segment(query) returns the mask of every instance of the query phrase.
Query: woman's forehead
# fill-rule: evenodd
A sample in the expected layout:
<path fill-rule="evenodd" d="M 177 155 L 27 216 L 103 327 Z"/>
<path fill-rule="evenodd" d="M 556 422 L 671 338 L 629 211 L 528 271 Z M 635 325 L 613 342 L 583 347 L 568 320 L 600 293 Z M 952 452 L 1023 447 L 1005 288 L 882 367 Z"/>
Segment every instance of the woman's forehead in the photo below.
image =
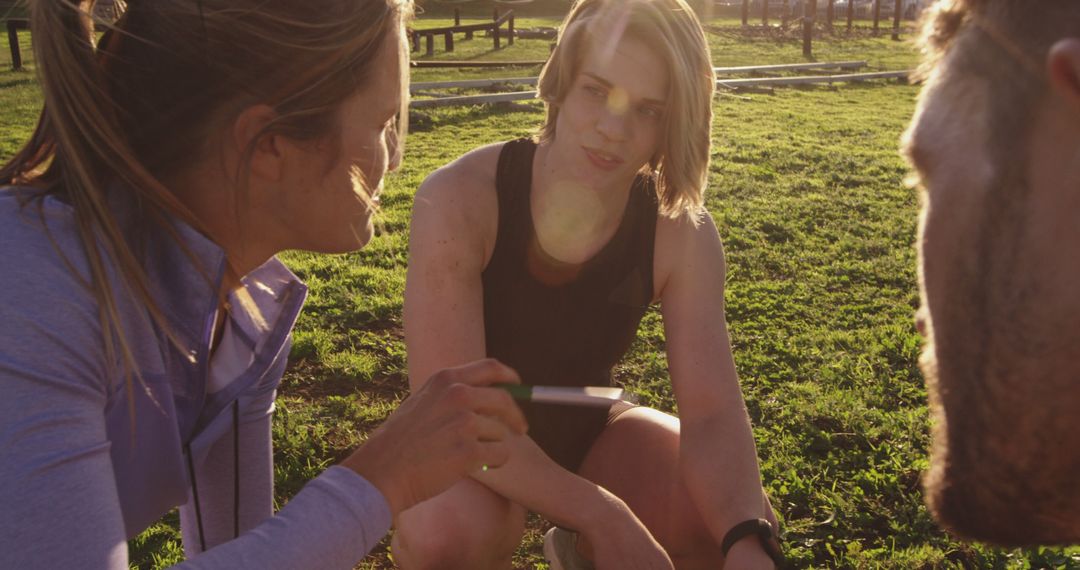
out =
<path fill-rule="evenodd" d="M 669 74 L 664 61 L 648 43 L 632 35 L 623 34 L 615 38 L 594 37 L 583 58 L 579 74 L 600 79 L 612 85 L 616 85 L 624 89 L 634 98 L 662 101 L 666 98 L 668 91 Z"/>

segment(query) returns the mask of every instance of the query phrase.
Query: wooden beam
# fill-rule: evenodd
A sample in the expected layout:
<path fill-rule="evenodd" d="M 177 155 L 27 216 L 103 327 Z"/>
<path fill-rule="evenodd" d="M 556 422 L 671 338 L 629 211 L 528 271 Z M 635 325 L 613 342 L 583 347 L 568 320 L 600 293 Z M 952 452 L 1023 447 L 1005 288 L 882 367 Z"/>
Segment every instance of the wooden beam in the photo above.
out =
<path fill-rule="evenodd" d="M 911 74 L 910 70 L 903 71 L 875 72 L 866 73 L 812 76 L 767 78 L 735 79 L 717 81 L 717 87 L 735 88 L 739 87 L 769 85 L 773 86 L 853 82 L 876 79 L 905 79 Z"/>
<path fill-rule="evenodd" d="M 819 76 L 740 79 L 718 81 L 716 86 L 730 89 L 735 88 L 759 86 L 774 86 L 853 82 L 877 79 L 906 79 L 910 74 L 911 70 L 899 71 Z M 410 108 L 423 108 L 485 104 L 536 99 L 537 94 L 534 90 L 495 94 L 461 96 L 414 100 L 410 102 Z"/>
<path fill-rule="evenodd" d="M 755 72 L 794 71 L 840 69 L 857 69 L 866 67 L 867 63 L 863 61 L 847 61 L 843 62 L 830 62 L 750 66 L 728 67 L 720 67 L 714 68 L 714 72 L 720 75 L 741 74 Z M 414 92 L 422 90 L 462 88 L 483 88 L 498 84 L 537 85 L 538 77 L 516 77 L 514 78 L 495 78 L 436 82 L 415 82 L 410 84 L 410 91 Z"/>

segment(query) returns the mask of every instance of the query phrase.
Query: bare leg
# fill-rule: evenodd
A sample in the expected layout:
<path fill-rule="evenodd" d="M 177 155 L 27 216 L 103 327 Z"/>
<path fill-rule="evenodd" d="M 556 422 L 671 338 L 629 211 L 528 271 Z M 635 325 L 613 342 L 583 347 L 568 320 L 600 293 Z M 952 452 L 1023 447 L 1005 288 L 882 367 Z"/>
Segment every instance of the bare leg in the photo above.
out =
<path fill-rule="evenodd" d="M 591 448 L 582 465 L 579 474 L 607 489 L 624 500 L 665 549 L 679 570 L 721 567 L 723 559 L 717 542 L 710 534 L 682 479 L 679 469 L 679 419 L 649 408 L 635 408 L 620 415 L 607 427 Z M 590 556 L 588 544 L 582 544 L 582 553 Z"/>
<path fill-rule="evenodd" d="M 402 512 L 395 522 L 396 531 L 392 540 L 392 550 L 395 561 L 405 570 L 430 570 L 471 569 L 482 570 L 510 569 L 512 557 L 524 533 L 525 509 L 472 480 L 466 479 L 442 494 Z"/>

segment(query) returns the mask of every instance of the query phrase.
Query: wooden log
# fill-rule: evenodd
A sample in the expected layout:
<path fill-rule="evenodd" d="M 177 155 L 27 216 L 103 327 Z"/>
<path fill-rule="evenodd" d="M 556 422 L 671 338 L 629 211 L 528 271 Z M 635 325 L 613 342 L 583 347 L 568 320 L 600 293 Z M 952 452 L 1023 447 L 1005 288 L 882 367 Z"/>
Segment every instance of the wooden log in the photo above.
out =
<path fill-rule="evenodd" d="M 431 99 L 410 100 L 410 108 L 419 108 L 453 106 L 473 105 L 514 101 L 536 99 L 536 91 L 521 92 L 481 95 L 460 96 Z"/>
<path fill-rule="evenodd" d="M 425 34 L 426 52 L 426 56 L 432 56 L 434 53 L 434 38 L 433 34 Z"/>
<path fill-rule="evenodd" d="M 847 11 L 846 18 L 847 16 L 847 30 L 849 33 L 852 29 L 854 10 L 854 5 L 853 0 L 848 0 L 846 7 Z"/>
<path fill-rule="evenodd" d="M 741 21 L 744 28 L 748 26 L 749 6 L 750 0 L 743 0 L 741 8 Z"/>
<path fill-rule="evenodd" d="M 422 68 L 471 68 L 469 67 L 484 68 L 515 67 L 538 67 L 543 65 L 547 62 L 543 60 L 515 61 L 414 61 L 409 62 L 411 67 Z"/>
<path fill-rule="evenodd" d="M 840 75 L 772 78 L 739 79 L 718 81 L 717 88 L 743 88 L 748 87 L 794 85 L 849 82 L 876 79 L 906 79 L 911 71 L 893 71 Z M 475 95 L 413 100 L 410 103 L 410 108 L 419 108 L 464 105 L 473 105 L 535 99 L 536 91 L 517 92 L 481 95 Z"/>
<path fill-rule="evenodd" d="M 874 0 L 873 28 L 873 35 L 877 36 L 879 33 L 879 26 L 881 6 L 881 0 Z"/>
<path fill-rule="evenodd" d="M 753 66 L 719 67 L 714 68 L 714 74 L 723 75 L 770 72 L 795 71 L 817 71 L 824 72 L 837 69 L 848 70 L 864 68 L 868 64 L 864 61 L 845 61 L 841 62 L 831 62 L 788 64 L 780 64 Z M 516 77 L 508 78 L 474 79 L 438 82 L 416 82 L 410 84 L 410 91 L 431 90 L 458 88 L 483 88 L 498 84 L 536 85 L 538 78 L 534 77 Z M 504 62 L 414 62 L 414 64 L 461 64 L 487 64 L 504 65 Z M 544 62 L 522 62 L 522 63 L 539 65 Z"/>
<path fill-rule="evenodd" d="M 455 26 L 459 26 L 461 25 L 460 20 L 460 8 L 455 7 L 454 10 L 454 24 Z"/>
<path fill-rule="evenodd" d="M 444 33 L 444 43 L 445 51 L 450 52 L 454 52 L 454 39 L 453 32 L 448 31 Z"/>
<path fill-rule="evenodd" d="M 831 34 L 833 30 L 835 11 L 835 0 L 828 0 L 827 8 L 826 13 L 827 27 Z"/>
<path fill-rule="evenodd" d="M 762 25 L 768 25 L 769 13 L 769 0 L 761 0 L 762 4 Z"/>
<path fill-rule="evenodd" d="M 508 37 L 507 41 L 508 45 L 514 45 L 515 27 L 514 15 L 511 13 L 510 17 L 508 20 Z"/>
<path fill-rule="evenodd" d="M 906 79 L 910 74 L 910 70 L 901 71 L 877 72 L 815 76 L 783 77 L 717 80 L 716 87 L 735 88 L 745 86 L 752 86 L 769 85 L 773 86 L 794 85 L 843 83 L 877 79 Z"/>

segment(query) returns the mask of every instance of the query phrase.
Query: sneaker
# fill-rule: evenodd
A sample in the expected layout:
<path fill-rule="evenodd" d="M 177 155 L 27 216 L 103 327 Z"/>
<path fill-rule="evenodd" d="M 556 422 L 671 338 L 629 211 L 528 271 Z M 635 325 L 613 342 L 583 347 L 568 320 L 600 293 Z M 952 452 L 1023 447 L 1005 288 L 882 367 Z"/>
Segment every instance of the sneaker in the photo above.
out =
<path fill-rule="evenodd" d="M 595 566 L 578 552 L 577 547 L 578 533 L 555 526 L 548 530 L 544 535 L 543 548 L 543 554 L 549 565 L 551 570 L 595 570 Z"/>

